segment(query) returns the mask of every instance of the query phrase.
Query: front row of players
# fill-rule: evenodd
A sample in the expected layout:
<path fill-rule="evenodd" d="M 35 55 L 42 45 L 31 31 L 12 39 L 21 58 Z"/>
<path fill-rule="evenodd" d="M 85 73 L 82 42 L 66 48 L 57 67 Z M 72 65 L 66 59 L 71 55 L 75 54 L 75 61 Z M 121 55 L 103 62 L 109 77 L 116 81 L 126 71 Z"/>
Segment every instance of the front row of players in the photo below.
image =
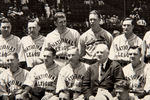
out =
<path fill-rule="evenodd" d="M 98 62 L 87 67 L 84 63 L 80 62 L 80 58 L 78 50 L 76 47 L 70 47 L 67 53 L 68 58 L 68 62 L 65 66 L 61 68 L 58 64 L 56 64 L 54 60 L 56 52 L 53 48 L 45 48 L 43 54 L 43 59 L 44 63 L 37 65 L 33 68 L 29 72 L 19 67 L 19 62 L 17 53 L 11 54 L 13 55 L 8 56 L 7 60 L 9 68 L 3 72 L 0 76 L 0 95 L 2 100 L 14 100 L 18 99 L 29 100 L 27 99 L 36 100 L 57 100 L 61 99 L 66 100 L 108 100 L 132 100 L 136 98 L 138 99 L 145 98 L 142 100 L 149 100 L 150 80 L 150 71 L 148 65 L 140 61 L 141 55 L 141 47 L 130 47 L 129 52 L 130 57 L 131 61 L 128 65 L 123 67 L 117 61 L 113 61 L 108 58 L 109 52 L 108 47 L 104 44 L 99 44 L 95 49 L 95 54 Z"/>

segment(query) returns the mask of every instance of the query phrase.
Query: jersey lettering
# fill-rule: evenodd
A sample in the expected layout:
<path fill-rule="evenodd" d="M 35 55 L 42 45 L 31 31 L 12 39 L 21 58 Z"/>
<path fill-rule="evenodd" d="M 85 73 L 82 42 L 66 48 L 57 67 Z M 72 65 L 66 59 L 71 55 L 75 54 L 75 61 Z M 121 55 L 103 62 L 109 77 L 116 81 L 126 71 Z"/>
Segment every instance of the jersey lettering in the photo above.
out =
<path fill-rule="evenodd" d="M 40 52 L 29 52 L 25 54 L 27 55 L 25 56 L 30 57 L 39 57 L 40 56 Z"/>
<path fill-rule="evenodd" d="M 48 78 L 54 81 L 55 81 L 57 77 L 53 75 L 46 73 L 47 74 L 42 74 L 38 76 L 35 77 L 36 80 L 39 80 L 43 78 Z"/>
<path fill-rule="evenodd" d="M 16 80 L 12 80 L 8 82 L 7 85 L 9 87 L 12 85 L 22 86 L 22 82 Z"/>
<path fill-rule="evenodd" d="M 39 49 L 40 51 L 41 47 L 37 45 L 29 45 L 31 46 L 27 46 L 24 50 L 26 52 L 33 49 Z"/>
<path fill-rule="evenodd" d="M 129 46 L 127 45 L 119 46 L 115 45 L 117 51 L 128 50 L 129 48 Z"/>
<path fill-rule="evenodd" d="M 0 47 L 0 51 L 1 50 L 5 49 L 11 51 L 9 52 L 14 52 L 15 50 L 15 48 L 11 46 L 7 45 L 1 45 Z"/>

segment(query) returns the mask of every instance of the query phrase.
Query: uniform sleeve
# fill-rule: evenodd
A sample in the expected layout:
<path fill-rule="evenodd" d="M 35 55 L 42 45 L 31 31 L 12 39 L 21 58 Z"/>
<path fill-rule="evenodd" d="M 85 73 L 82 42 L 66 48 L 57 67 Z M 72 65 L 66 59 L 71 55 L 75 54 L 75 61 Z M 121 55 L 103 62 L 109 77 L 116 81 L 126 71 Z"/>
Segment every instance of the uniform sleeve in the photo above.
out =
<path fill-rule="evenodd" d="M 112 44 L 113 40 L 113 36 L 111 34 L 109 38 L 109 43 L 108 47 L 110 48 Z"/>
<path fill-rule="evenodd" d="M 115 39 L 112 43 L 112 44 L 110 48 L 109 55 L 109 59 L 114 60 L 116 60 L 116 53 L 115 55 L 116 51 L 115 44 Z"/>
<path fill-rule="evenodd" d="M 147 68 L 144 72 L 145 74 L 146 82 L 144 88 L 144 89 L 146 92 L 150 91 L 150 68 Z M 149 67 L 149 63 L 148 66 Z"/>
<path fill-rule="evenodd" d="M 31 69 L 31 71 L 27 73 L 26 74 L 26 79 L 23 84 L 24 85 L 25 85 L 29 86 L 33 88 L 35 84 L 35 80 L 36 82 L 35 78 L 35 74 L 34 69 Z"/>
<path fill-rule="evenodd" d="M 77 31 L 75 32 L 76 36 L 75 46 L 78 46 L 79 39 L 80 37 L 80 33 Z"/>
<path fill-rule="evenodd" d="M 58 78 L 56 86 L 56 93 L 59 93 L 60 90 L 63 90 L 67 88 L 66 84 L 65 83 L 65 76 L 63 75 L 64 71 L 63 73 L 64 70 L 61 70 L 58 76 Z M 66 73 L 65 72 L 65 74 L 66 74 Z"/>
<path fill-rule="evenodd" d="M 22 61 L 26 61 L 25 58 L 24 50 L 23 45 L 21 42 L 21 40 L 19 40 L 18 43 L 18 47 L 17 52 L 19 57 L 19 61 L 22 62 Z"/>
<path fill-rule="evenodd" d="M 7 95 L 8 95 L 7 88 L 6 87 L 5 76 L 3 72 L 0 76 L 0 96 Z"/>
<path fill-rule="evenodd" d="M 79 53 L 81 57 L 85 55 L 86 53 L 86 49 L 85 51 L 86 48 L 85 41 L 84 41 L 82 36 L 80 36 L 78 44 Z"/>

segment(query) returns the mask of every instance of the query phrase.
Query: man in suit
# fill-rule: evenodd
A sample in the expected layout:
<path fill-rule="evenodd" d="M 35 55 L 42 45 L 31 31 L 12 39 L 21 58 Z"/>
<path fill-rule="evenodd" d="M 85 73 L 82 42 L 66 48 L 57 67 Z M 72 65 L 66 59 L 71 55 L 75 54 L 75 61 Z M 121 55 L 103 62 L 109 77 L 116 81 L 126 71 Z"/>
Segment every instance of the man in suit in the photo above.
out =
<path fill-rule="evenodd" d="M 88 100 L 92 100 L 96 95 L 98 90 L 112 93 L 114 88 L 114 83 L 122 79 L 124 79 L 124 75 L 123 74 L 122 69 L 119 63 L 115 61 L 111 61 L 109 58 L 108 60 L 109 50 L 107 46 L 108 45 L 103 44 L 99 44 L 95 49 L 95 54 L 97 61 L 98 62 L 90 66 L 85 75 L 83 83 L 84 87 L 83 89 L 85 98 Z"/>

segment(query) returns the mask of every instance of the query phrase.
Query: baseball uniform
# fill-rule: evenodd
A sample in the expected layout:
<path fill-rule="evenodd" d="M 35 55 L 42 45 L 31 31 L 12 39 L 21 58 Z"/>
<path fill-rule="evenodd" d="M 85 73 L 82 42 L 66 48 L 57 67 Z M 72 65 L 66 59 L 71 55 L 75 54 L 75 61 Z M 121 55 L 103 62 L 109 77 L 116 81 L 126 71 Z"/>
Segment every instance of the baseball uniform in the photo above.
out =
<path fill-rule="evenodd" d="M 110 47 L 113 39 L 112 35 L 107 31 L 103 29 L 101 29 L 98 33 L 94 33 L 91 28 L 90 30 L 89 28 L 89 30 L 82 34 L 80 37 L 78 45 L 80 55 L 83 56 L 85 57 L 83 58 L 92 59 L 93 59 L 94 51 L 97 44 L 101 44 L 103 43 L 107 44 L 108 47 Z"/>
<path fill-rule="evenodd" d="M 29 35 L 24 37 L 21 39 L 21 42 L 23 49 L 25 57 L 25 59 L 23 59 L 27 62 L 27 66 L 30 67 L 34 67 L 34 63 L 39 62 L 37 60 L 39 59 L 41 50 L 42 48 L 42 46 L 44 42 L 45 37 L 41 35 L 37 36 L 39 37 L 35 39 L 31 39 L 33 38 Z"/>
<path fill-rule="evenodd" d="M 23 83 L 25 80 L 28 74 L 28 71 L 24 69 L 20 68 L 19 69 L 19 70 L 13 74 L 11 73 L 9 69 L 5 70 L 1 75 L 0 73 L 0 96 L 5 95 L 17 94 L 20 89 L 21 91 Z"/>
<path fill-rule="evenodd" d="M 126 79 L 130 82 L 130 89 L 135 89 L 144 88 L 146 76 L 147 72 L 146 74 L 146 70 L 144 70 L 145 68 L 145 64 L 143 63 L 138 64 L 138 65 L 134 70 L 132 64 L 131 63 L 127 65 L 123 68 L 124 77 L 125 75 Z"/>
<path fill-rule="evenodd" d="M 66 52 L 70 46 L 76 46 L 77 48 L 78 40 L 80 36 L 79 32 L 73 29 L 69 28 L 67 28 L 65 32 L 61 34 L 59 33 L 57 29 L 56 29 L 47 35 L 42 48 L 42 51 L 44 51 L 44 48 L 49 47 L 51 47 L 55 49 L 56 51 L 56 55 L 58 55 L 63 58 L 66 58 Z M 66 61 L 67 60 L 56 60 L 60 66 L 64 66 Z M 60 56 L 59 54 L 60 52 Z"/>
<path fill-rule="evenodd" d="M 56 63 L 48 68 L 46 67 L 44 63 L 42 64 L 37 65 L 33 68 L 32 68 L 29 74 L 29 78 L 28 76 L 26 80 L 24 83 L 24 84 L 29 86 L 33 88 L 36 87 L 44 88 L 46 90 L 55 91 L 57 78 L 58 76 L 58 74 L 60 70 L 59 64 L 58 66 Z"/>
<path fill-rule="evenodd" d="M 86 68 L 84 64 L 82 63 L 80 63 L 80 66 L 74 69 L 72 67 L 70 64 L 68 64 L 62 68 L 59 74 L 57 83 L 56 88 L 56 93 L 57 93 L 61 90 L 70 89 L 76 91 L 81 92 L 82 80 L 83 82 L 84 75 L 87 69 Z"/>
<path fill-rule="evenodd" d="M 150 53 L 150 40 L 149 42 L 150 36 L 150 31 L 149 31 L 147 32 L 146 32 L 144 37 L 143 40 L 144 42 L 145 40 L 146 45 L 145 43 L 146 53 L 147 51 L 146 55 L 149 55 Z M 144 52 L 145 52 L 145 51 L 144 50 Z"/>
<path fill-rule="evenodd" d="M 133 34 L 132 37 L 131 35 L 129 39 L 126 38 L 125 34 L 122 34 L 118 36 L 113 40 L 110 50 L 109 57 L 111 60 L 118 60 L 129 61 L 130 60 L 128 52 L 130 46 L 141 46 L 142 42 L 142 38 L 141 40 L 137 35 Z"/>
<path fill-rule="evenodd" d="M 3 35 L 0 35 L 0 58 L 4 64 L 5 62 L 6 64 L 6 60 L 7 56 L 11 54 L 16 52 L 17 54 L 18 52 L 20 62 L 23 56 L 24 57 L 21 44 L 20 42 L 20 38 L 16 36 L 11 34 L 7 39 L 6 37 L 6 39 L 1 36 Z"/>

